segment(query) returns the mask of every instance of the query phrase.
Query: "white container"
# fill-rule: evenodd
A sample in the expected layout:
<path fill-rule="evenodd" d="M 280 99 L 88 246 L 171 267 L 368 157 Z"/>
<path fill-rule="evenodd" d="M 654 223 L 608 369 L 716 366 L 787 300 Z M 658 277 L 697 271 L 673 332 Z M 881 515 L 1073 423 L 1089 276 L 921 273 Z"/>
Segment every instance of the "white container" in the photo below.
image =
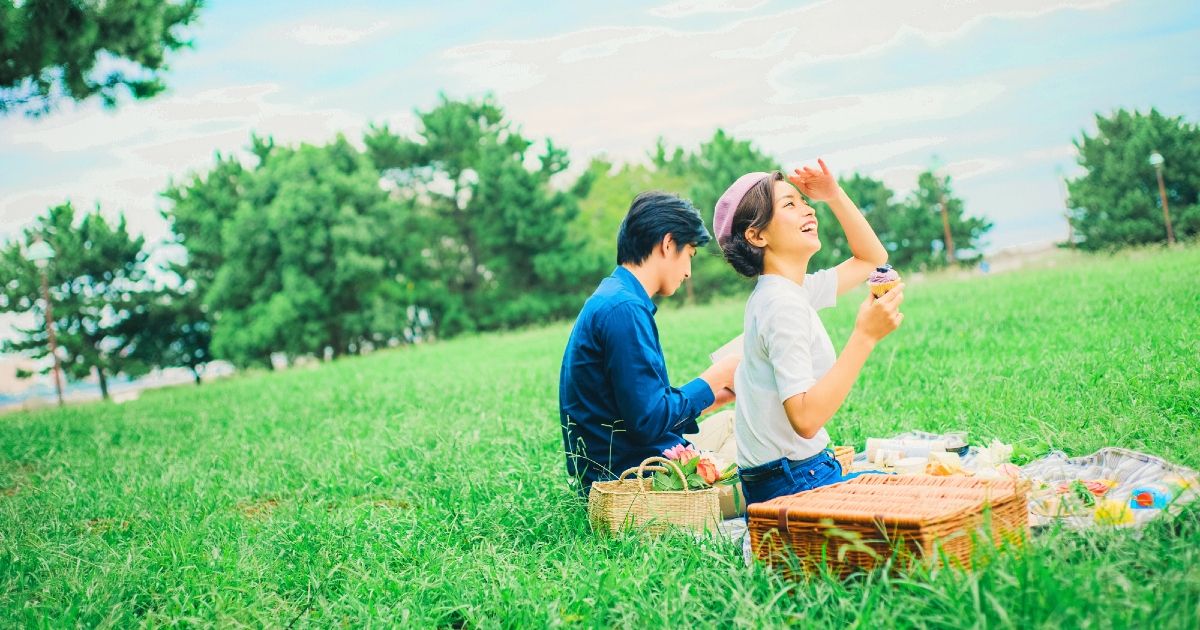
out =
<path fill-rule="evenodd" d="M 872 462 L 876 461 L 876 453 L 881 449 L 893 450 L 901 452 L 903 458 L 912 457 L 928 457 L 930 452 L 946 452 L 946 443 L 941 440 L 914 440 L 867 438 L 866 443 L 866 459 Z"/>
<path fill-rule="evenodd" d="M 897 474 L 903 475 L 922 474 L 924 473 L 928 460 L 926 457 L 918 457 L 907 457 L 897 462 L 895 469 Z"/>

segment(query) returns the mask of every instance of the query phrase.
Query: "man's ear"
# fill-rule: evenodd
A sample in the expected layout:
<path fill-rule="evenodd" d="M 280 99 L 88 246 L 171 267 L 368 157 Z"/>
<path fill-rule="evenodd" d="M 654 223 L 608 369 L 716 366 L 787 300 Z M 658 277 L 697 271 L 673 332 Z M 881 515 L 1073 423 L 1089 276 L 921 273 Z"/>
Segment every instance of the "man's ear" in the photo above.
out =
<path fill-rule="evenodd" d="M 665 258 L 668 253 L 675 249 L 677 249 L 678 245 L 674 238 L 673 234 L 667 233 L 663 238 L 659 245 L 659 246 Z"/>
<path fill-rule="evenodd" d="M 750 244 L 760 248 L 767 246 L 767 240 L 760 229 L 752 227 L 746 229 L 743 236 Z"/>

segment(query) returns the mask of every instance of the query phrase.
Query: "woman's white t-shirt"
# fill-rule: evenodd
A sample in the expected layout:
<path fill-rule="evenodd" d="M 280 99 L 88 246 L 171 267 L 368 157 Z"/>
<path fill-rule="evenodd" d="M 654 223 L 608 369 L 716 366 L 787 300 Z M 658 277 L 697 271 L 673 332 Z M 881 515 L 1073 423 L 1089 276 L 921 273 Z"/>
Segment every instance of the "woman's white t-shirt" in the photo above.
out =
<path fill-rule="evenodd" d="M 808 391 L 834 364 L 836 355 L 829 336 L 817 314 L 817 310 L 835 306 L 837 293 L 837 274 L 832 268 L 805 275 L 803 286 L 780 275 L 761 275 L 748 301 L 745 310 L 743 358 L 735 374 L 736 407 L 735 412 L 735 434 L 739 467 L 752 467 L 785 457 L 796 460 L 814 456 L 827 447 L 830 440 L 824 427 L 810 440 L 802 437 L 791 427 L 782 402 L 795 395 Z"/>

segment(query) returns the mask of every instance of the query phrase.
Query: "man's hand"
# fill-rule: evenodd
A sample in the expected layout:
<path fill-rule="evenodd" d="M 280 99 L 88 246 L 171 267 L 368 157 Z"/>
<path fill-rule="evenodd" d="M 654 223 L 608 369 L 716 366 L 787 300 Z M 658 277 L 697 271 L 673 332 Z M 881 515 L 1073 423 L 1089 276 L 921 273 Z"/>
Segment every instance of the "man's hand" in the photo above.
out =
<path fill-rule="evenodd" d="M 734 389 L 733 380 L 736 369 L 741 360 L 741 354 L 737 353 L 726 357 L 718 361 L 702 373 L 700 377 L 709 385 L 713 392 L 714 398 L 719 399 L 722 395 L 722 390 L 729 389 L 731 394 Z"/>
<path fill-rule="evenodd" d="M 806 166 L 801 169 L 795 169 L 794 174 L 788 177 L 789 181 L 795 185 L 800 192 L 811 200 L 828 202 L 834 199 L 841 193 L 841 188 L 836 179 L 822 160 L 818 158 L 819 170 Z"/>
<path fill-rule="evenodd" d="M 711 406 L 702 411 L 701 416 L 715 411 L 735 400 L 736 395 L 731 389 L 723 388 L 716 394 L 714 402 Z"/>

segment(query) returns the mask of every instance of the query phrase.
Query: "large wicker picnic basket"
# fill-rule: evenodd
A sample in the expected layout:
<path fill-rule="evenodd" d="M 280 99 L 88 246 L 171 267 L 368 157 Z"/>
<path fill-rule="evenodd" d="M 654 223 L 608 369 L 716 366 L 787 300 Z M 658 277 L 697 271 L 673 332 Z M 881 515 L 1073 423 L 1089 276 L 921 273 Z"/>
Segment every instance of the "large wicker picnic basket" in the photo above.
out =
<path fill-rule="evenodd" d="M 625 471 L 617 480 L 592 483 L 588 501 L 588 517 L 594 531 L 603 534 L 613 533 L 627 528 L 644 533 L 659 534 L 673 528 L 682 528 L 700 531 L 714 531 L 721 517 L 718 488 L 686 489 L 686 477 L 674 462 L 660 457 L 649 457 L 639 466 Z M 656 491 L 652 489 L 650 478 L 645 476 L 645 472 L 663 472 L 676 474 L 683 481 L 684 491 Z M 649 465 L 658 463 L 667 467 Z"/>
<path fill-rule="evenodd" d="M 984 480 L 961 477 L 867 475 L 837 484 L 748 506 L 750 544 L 755 556 L 795 579 L 800 573 L 817 571 L 825 563 L 836 574 L 844 576 L 858 569 L 868 570 L 896 555 L 896 566 L 905 566 L 916 561 L 943 561 L 970 568 L 976 544 L 1000 545 L 1003 541 L 1020 545 L 1028 537 L 1028 481 L 1019 480 Z"/>

